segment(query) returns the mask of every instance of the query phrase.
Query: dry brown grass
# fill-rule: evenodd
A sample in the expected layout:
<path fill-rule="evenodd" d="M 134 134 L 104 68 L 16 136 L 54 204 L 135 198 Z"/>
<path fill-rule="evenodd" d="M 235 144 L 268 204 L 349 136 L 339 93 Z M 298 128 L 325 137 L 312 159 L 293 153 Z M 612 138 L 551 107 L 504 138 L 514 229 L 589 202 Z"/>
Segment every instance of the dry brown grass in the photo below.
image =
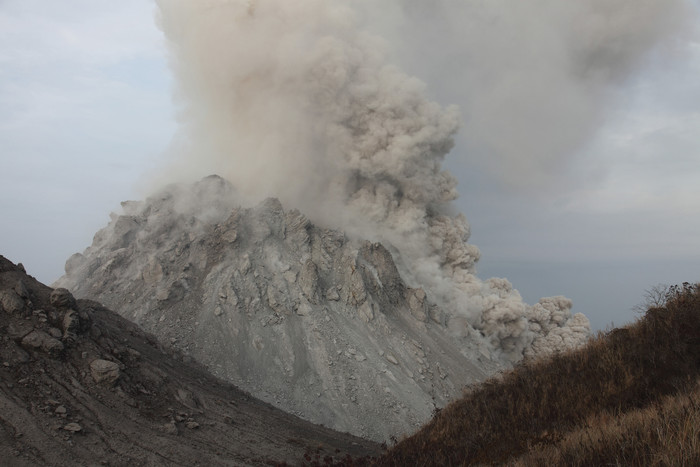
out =
<path fill-rule="evenodd" d="M 618 416 L 605 412 L 589 417 L 580 427 L 569 432 L 556 442 L 544 445 L 532 445 L 527 453 L 506 464 L 516 467 L 564 465 L 575 466 L 607 465 L 644 466 L 700 466 L 700 380 L 690 393 L 666 397 L 658 404 L 624 413 Z"/>
<path fill-rule="evenodd" d="M 415 434 L 401 441 L 380 459 L 346 460 L 345 465 L 518 465 L 700 465 L 700 285 L 686 284 L 667 289 L 664 306 L 649 308 L 644 317 L 629 327 L 599 334 L 584 348 L 571 353 L 555 355 L 545 360 L 525 362 L 514 369 L 469 390 L 463 398 L 449 405 Z"/>

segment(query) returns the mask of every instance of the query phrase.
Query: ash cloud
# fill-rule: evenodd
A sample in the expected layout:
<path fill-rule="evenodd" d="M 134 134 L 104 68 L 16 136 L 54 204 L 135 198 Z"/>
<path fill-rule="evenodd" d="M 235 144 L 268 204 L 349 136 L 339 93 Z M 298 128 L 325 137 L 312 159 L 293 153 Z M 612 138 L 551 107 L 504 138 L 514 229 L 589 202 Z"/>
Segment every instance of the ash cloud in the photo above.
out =
<path fill-rule="evenodd" d="M 597 0 L 583 1 L 533 0 L 513 1 L 396 0 L 383 3 L 384 14 L 371 16 L 372 28 L 390 35 L 394 51 L 404 66 L 431 83 L 440 83 L 430 88 L 442 101 L 458 103 L 466 121 L 459 140 L 462 157 L 469 158 L 469 164 L 488 168 L 495 179 L 511 189 L 547 192 L 549 187 L 570 183 L 563 176 L 573 169 L 580 150 L 591 138 L 604 121 L 606 113 L 624 101 L 625 87 L 641 69 L 682 58 L 681 46 L 690 33 L 691 20 L 697 14 L 688 0 Z M 365 1 L 366 12 L 375 6 Z"/>
<path fill-rule="evenodd" d="M 375 10 L 403 13 L 392 25 L 382 19 L 367 22 L 369 3 L 316 0 L 290 1 L 268 0 L 159 0 L 160 23 L 170 45 L 172 67 L 176 76 L 181 129 L 171 148 L 178 159 L 163 177 L 169 181 L 217 173 L 232 181 L 243 200 L 254 202 L 273 195 L 287 206 L 300 209 L 317 223 L 388 244 L 408 284 L 421 287 L 451 314 L 453 333 L 470 326 L 480 330 L 500 351 L 514 361 L 531 352 L 547 352 L 580 344 L 591 331 L 584 315 L 570 316 L 571 302 L 561 297 L 548 298 L 533 306 L 526 305 L 506 279 L 479 280 L 474 273 L 479 249 L 467 243 L 470 228 L 464 216 L 452 212 L 451 202 L 457 197 L 456 180 L 441 167 L 452 147 L 461 119 L 456 107 L 443 107 L 427 98 L 424 84 L 391 64 L 391 45 L 369 29 L 384 28 L 402 37 L 414 53 L 453 76 L 444 80 L 467 103 L 463 135 L 477 154 L 487 152 L 497 166 L 509 165 L 503 179 L 526 177 L 536 181 L 543 172 L 591 133 L 608 89 L 626 77 L 640 62 L 651 47 L 664 38 L 682 10 L 683 1 L 668 2 L 666 9 L 651 1 L 584 2 L 438 2 L 432 7 L 409 1 L 387 3 Z M 437 33 L 445 24 L 449 26 L 442 37 Z"/>

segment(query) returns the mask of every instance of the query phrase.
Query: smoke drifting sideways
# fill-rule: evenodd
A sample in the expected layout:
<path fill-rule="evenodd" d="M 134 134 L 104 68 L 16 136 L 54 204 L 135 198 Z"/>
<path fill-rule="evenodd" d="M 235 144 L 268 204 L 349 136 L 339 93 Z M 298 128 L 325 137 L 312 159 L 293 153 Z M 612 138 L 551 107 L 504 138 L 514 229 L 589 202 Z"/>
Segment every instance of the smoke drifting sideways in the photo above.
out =
<path fill-rule="evenodd" d="M 392 252 L 407 284 L 421 288 L 451 316 L 450 327 L 455 334 L 469 335 L 471 328 L 480 331 L 507 360 L 516 361 L 523 357 L 572 347 L 583 343 L 591 332 L 586 316 L 571 313 L 571 301 L 563 297 L 547 297 L 529 307 L 506 279 L 481 280 L 474 274 L 480 251 L 468 243 L 469 226 L 463 215 L 454 213 L 451 203 L 457 196 L 455 178 L 441 168 L 461 121 L 457 107 L 443 108 L 427 98 L 424 84 L 391 64 L 389 43 L 361 26 L 370 3 L 333 0 L 158 0 L 159 21 L 169 43 L 171 66 L 176 76 L 180 129 L 171 147 L 175 160 L 162 181 L 176 181 L 217 173 L 233 183 L 245 203 L 272 196 L 308 215 L 317 224 L 344 230 L 350 235 L 383 242 Z M 541 66 L 553 71 L 560 65 L 581 79 L 573 91 L 559 90 L 571 99 L 550 104 L 537 129 L 519 128 L 513 135 L 490 109 L 509 101 L 518 119 L 532 104 L 518 82 L 523 76 L 507 76 L 506 63 L 474 62 L 467 86 L 492 74 L 496 85 L 475 101 L 469 115 L 485 113 L 466 134 L 481 134 L 497 153 L 514 154 L 520 144 L 528 157 L 535 149 L 523 141 L 547 136 L 524 134 L 551 128 L 568 105 L 584 113 L 584 121 L 591 121 L 596 99 L 589 100 L 628 69 L 656 34 L 648 15 L 659 12 L 652 2 L 612 1 L 562 2 L 579 5 L 573 9 L 553 0 L 532 2 L 461 2 L 438 2 L 436 9 L 453 9 L 464 17 L 482 11 L 468 23 L 478 35 L 489 28 L 477 25 L 489 11 L 513 23 L 519 13 L 535 15 L 524 6 L 594 14 L 582 19 L 582 31 L 539 27 L 547 24 L 547 16 L 527 26 L 555 50 L 559 35 L 581 37 L 565 43 L 566 50 L 543 53 Z M 419 2 L 384 3 L 409 13 Z M 554 139 L 553 147 L 544 151 L 544 163 L 562 145 Z M 560 96 L 546 96 L 546 83 L 540 83 L 542 103 Z M 570 49 L 584 60 L 567 65 Z M 479 37 L 466 37 L 467 48 L 477 47 Z M 634 38 L 648 37 L 634 28 L 644 28 L 650 40 L 638 42 Z M 577 128 L 579 116 L 571 116 L 567 124 Z"/>
<path fill-rule="evenodd" d="M 458 141 L 461 155 L 469 158 L 468 167 L 487 168 L 494 182 L 500 182 L 500 188 L 544 195 L 569 187 L 576 178 L 590 180 L 590 174 L 582 174 L 580 160 L 586 153 L 582 150 L 614 110 L 624 104 L 629 95 L 631 81 L 644 69 L 669 65 L 682 60 L 693 37 L 697 10 L 690 0 L 578 0 L 500 0 L 478 1 L 433 0 L 387 0 L 378 5 L 370 0 L 361 0 L 370 28 L 389 38 L 393 51 L 404 68 L 439 86 L 431 86 L 429 92 L 441 101 L 459 104 L 467 124 L 461 129 Z"/>

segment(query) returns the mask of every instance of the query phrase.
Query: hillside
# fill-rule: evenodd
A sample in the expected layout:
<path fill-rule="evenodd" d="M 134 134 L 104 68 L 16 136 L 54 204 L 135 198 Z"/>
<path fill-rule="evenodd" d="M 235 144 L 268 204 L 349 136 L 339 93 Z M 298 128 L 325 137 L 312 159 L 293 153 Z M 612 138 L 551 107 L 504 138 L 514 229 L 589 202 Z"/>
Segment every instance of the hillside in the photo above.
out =
<path fill-rule="evenodd" d="M 376 465 L 459 465 L 488 464 L 527 466 L 538 465 L 700 465 L 700 285 L 685 284 L 667 289 L 662 306 L 649 308 L 644 317 L 628 327 L 600 334 L 584 348 L 542 360 L 525 362 L 513 369 L 468 390 L 463 398 L 447 406 L 417 433 L 401 441 L 380 459 L 371 462 Z"/>
<path fill-rule="evenodd" d="M 166 351 L 153 336 L 94 301 L 76 300 L 64 289 L 51 289 L 26 274 L 23 268 L 0 256 L 0 426 L 0 457 L 3 465 L 23 466 L 38 465 L 67 466 L 104 464 L 113 466 L 132 465 L 267 465 L 286 461 L 294 464 L 308 452 L 337 456 L 377 454 L 381 449 L 374 443 L 317 426 L 285 413 L 212 376 L 178 352 Z"/>
<path fill-rule="evenodd" d="M 537 360 L 528 360 L 486 382 L 469 388 L 464 397 L 443 409 L 417 433 L 400 441 L 381 457 L 379 445 L 319 427 L 282 412 L 217 379 L 177 351 L 166 351 L 152 336 L 92 300 L 74 300 L 67 291 L 44 286 L 9 261 L 0 256 L 0 360 L 2 423 L 0 427 L 0 455 L 12 465 L 91 465 L 98 461 L 111 465 L 255 465 L 280 462 L 315 465 L 341 459 L 341 465 L 639 465 L 699 465 L 700 456 L 700 285 L 685 284 L 667 290 L 660 305 L 648 309 L 645 316 L 631 326 L 598 335 L 585 348 Z"/>
<path fill-rule="evenodd" d="M 393 244 L 373 235 L 365 239 L 316 223 L 298 210 L 286 208 L 274 197 L 249 207 L 241 203 L 240 194 L 229 181 L 212 175 L 193 184 L 171 185 L 144 200 L 122 203 L 123 211 L 95 235 L 92 245 L 66 262 L 66 274 L 54 284 L 69 289 L 76 297 L 96 299 L 207 367 L 209 371 L 282 410 L 299 415 L 309 421 L 380 442 L 414 432 L 431 417 L 433 410 L 460 396 L 463 386 L 481 381 L 526 355 L 579 346 L 589 337 L 588 321 L 583 315 L 570 313 L 571 301 L 561 297 L 547 297 L 529 307 L 505 279 L 479 280 L 475 275 L 465 276 L 463 307 L 448 307 L 438 292 L 462 290 L 444 280 L 438 290 L 407 275 L 406 255 Z M 470 247 L 457 237 L 454 248 Z"/>

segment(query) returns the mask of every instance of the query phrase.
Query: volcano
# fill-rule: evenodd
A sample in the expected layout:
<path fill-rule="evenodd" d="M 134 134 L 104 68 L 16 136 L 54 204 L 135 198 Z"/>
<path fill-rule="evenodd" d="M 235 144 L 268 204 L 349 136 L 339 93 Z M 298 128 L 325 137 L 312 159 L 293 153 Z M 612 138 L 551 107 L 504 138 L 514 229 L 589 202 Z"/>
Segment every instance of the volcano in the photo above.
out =
<path fill-rule="evenodd" d="M 512 354 L 492 342 L 511 338 L 487 333 L 472 326 L 466 317 L 436 304 L 427 290 L 406 285 L 389 248 L 380 243 L 349 237 L 340 231 L 316 226 L 298 210 L 286 209 L 273 197 L 247 209 L 240 206 L 235 188 L 221 177 L 211 176 L 191 185 L 174 185 L 144 201 L 123 203 L 123 215 L 114 215 L 110 224 L 95 235 L 93 245 L 66 261 L 66 274 L 55 285 L 101 302 L 156 335 L 162 341 L 206 366 L 213 374 L 282 409 L 317 423 L 375 440 L 383 440 L 412 431 L 428 420 L 433 412 L 461 393 L 463 387 L 481 380 L 512 363 Z M 541 328 L 543 335 L 525 350 L 535 355 L 544 342 L 558 342 L 561 348 L 576 345 L 588 335 L 587 319 L 569 315 L 566 298 L 548 298 L 512 318 Z M 502 279 L 493 279 L 494 290 L 503 289 Z M 496 305 L 503 299 L 493 291 L 490 298 Z"/>

